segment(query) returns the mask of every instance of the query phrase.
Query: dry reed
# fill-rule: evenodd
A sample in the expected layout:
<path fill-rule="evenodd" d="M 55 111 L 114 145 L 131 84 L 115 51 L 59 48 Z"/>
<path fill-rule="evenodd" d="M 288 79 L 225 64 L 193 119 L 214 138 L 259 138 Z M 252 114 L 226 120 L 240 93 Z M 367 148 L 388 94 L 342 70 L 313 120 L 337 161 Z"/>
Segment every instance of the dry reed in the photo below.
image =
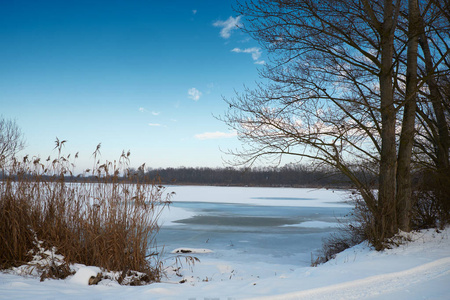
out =
<path fill-rule="evenodd" d="M 23 264 L 30 260 L 32 251 L 36 247 L 37 239 L 47 248 L 56 247 L 58 253 L 64 256 L 67 263 L 79 263 L 98 266 L 110 271 L 124 271 L 132 270 L 147 273 L 147 281 L 159 281 L 161 274 L 161 267 L 156 250 L 155 237 L 159 229 L 157 221 L 163 208 L 170 203 L 170 195 L 166 194 L 164 188 L 156 184 L 141 183 L 129 167 L 129 153 L 123 153 L 118 161 L 101 164 L 98 160 L 100 144 L 94 153 L 94 167 L 77 177 L 77 182 L 67 182 L 66 177 L 72 176 L 74 165 L 70 160 L 70 155 L 61 155 L 65 141 L 56 140 L 57 159 L 48 158 L 45 164 L 38 158 L 0 162 L 1 181 L 0 186 L 0 268 L 2 269 Z"/>

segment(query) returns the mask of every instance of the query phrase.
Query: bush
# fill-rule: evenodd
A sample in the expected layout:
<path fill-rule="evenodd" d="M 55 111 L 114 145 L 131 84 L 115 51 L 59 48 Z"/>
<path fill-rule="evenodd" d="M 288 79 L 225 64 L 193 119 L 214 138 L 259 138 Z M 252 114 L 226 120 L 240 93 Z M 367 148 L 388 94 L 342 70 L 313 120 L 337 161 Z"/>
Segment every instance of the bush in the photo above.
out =
<path fill-rule="evenodd" d="M 450 181 L 450 170 L 447 170 L 439 172 L 435 170 L 426 170 L 416 175 L 413 194 L 414 202 L 411 219 L 413 230 L 433 228 L 443 228 L 450 223 Z M 381 241 L 376 238 L 375 217 L 364 202 L 357 193 L 352 196 L 351 202 L 355 204 L 355 207 L 349 215 L 350 219 L 349 223 L 343 225 L 339 228 L 338 232 L 325 239 L 323 245 L 320 256 L 311 264 L 315 265 L 322 263 L 334 258 L 338 253 L 343 251 L 366 240 L 378 250 L 398 246 L 402 241 L 395 237 Z"/>
<path fill-rule="evenodd" d="M 412 227 L 415 229 L 440 228 L 444 228 L 446 224 L 450 224 L 450 169 L 438 171 L 436 170 L 425 170 L 418 174 L 417 183 L 413 194 L 414 200 L 412 223 Z"/>
<path fill-rule="evenodd" d="M 347 217 L 348 217 L 347 223 L 341 223 L 341 224 L 337 232 L 332 234 L 323 241 L 322 249 L 319 256 L 316 261 L 311 263 L 314 266 L 323 263 L 335 258 L 337 254 L 366 240 L 370 240 L 371 233 L 373 228 L 371 224 L 373 224 L 372 215 L 362 199 L 356 194 L 352 194 L 351 201 L 355 206 Z"/>
<path fill-rule="evenodd" d="M 70 155 L 66 157 L 60 154 L 64 141 L 57 140 L 58 157 L 54 160 L 48 159 L 45 166 L 38 157 L 30 160 L 26 156 L 23 161 L 13 160 L 7 165 L 0 166 L 3 180 L 0 184 L 0 268 L 7 268 L 24 264 L 32 259 L 32 254 L 38 242 L 48 249 L 56 248 L 58 253 L 62 255 L 67 263 L 79 263 L 96 266 L 113 271 L 133 270 L 147 274 L 148 281 L 159 281 L 161 274 L 161 268 L 156 251 L 155 237 L 159 229 L 157 221 L 162 209 L 169 204 L 170 195 L 164 196 L 164 188 L 155 184 L 139 183 L 129 169 L 129 154 L 122 153 L 118 163 L 105 162 L 101 165 L 95 161 L 93 170 L 88 170 L 78 178 L 77 182 L 67 182 L 65 178 L 72 175 L 73 164 L 69 160 Z M 97 161 L 98 146 L 93 158 Z"/>

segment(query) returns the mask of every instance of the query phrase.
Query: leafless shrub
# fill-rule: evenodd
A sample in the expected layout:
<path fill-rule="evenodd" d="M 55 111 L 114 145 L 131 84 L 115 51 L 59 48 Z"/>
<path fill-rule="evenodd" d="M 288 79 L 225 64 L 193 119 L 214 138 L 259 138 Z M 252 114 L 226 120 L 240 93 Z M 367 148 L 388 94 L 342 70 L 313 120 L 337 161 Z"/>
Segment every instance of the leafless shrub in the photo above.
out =
<path fill-rule="evenodd" d="M 365 202 L 356 194 L 352 194 L 351 201 L 355 206 L 347 217 L 348 217 L 348 221 L 345 223 L 340 223 L 339 230 L 335 233 L 331 234 L 328 238 L 324 239 L 321 252 L 318 258 L 314 261 L 312 261 L 312 265 L 315 266 L 321 263 L 324 263 L 336 257 L 337 254 L 366 240 L 371 240 L 371 235 L 374 231 L 374 226 L 373 217 L 370 211 L 365 204 Z"/>
<path fill-rule="evenodd" d="M 412 223 L 412 227 L 415 229 L 436 228 L 443 228 L 445 225 L 450 223 L 450 169 L 439 172 L 435 170 L 425 170 L 418 175 L 418 180 L 413 194 L 414 200 Z"/>
<path fill-rule="evenodd" d="M 415 230 L 431 228 L 441 228 L 450 223 L 450 196 L 450 172 L 438 172 L 433 170 L 429 170 L 419 174 L 414 186 L 414 204 L 411 217 L 412 223 L 412 228 Z M 407 241 L 404 236 L 395 235 L 394 237 L 384 240 L 382 244 L 377 244 L 375 223 L 374 216 L 368 208 L 366 204 L 362 201 L 357 193 L 354 193 L 351 200 L 355 207 L 349 215 L 349 223 L 341 224 L 338 232 L 324 240 L 323 247 L 320 256 L 310 263 L 314 266 L 334 258 L 339 253 L 346 249 L 358 244 L 365 240 L 369 241 L 373 246 L 382 249 L 395 247 Z"/>

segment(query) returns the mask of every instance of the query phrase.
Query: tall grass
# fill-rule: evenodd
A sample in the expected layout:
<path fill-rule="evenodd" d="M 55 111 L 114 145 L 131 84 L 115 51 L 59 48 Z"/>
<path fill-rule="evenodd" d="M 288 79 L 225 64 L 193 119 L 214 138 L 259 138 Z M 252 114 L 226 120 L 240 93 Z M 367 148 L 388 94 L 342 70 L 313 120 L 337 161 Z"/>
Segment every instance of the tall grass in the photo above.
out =
<path fill-rule="evenodd" d="M 70 159 L 70 155 L 62 156 L 62 149 L 65 141 L 56 140 L 57 159 L 48 158 L 43 164 L 39 158 L 16 160 L 0 164 L 2 180 L 0 184 L 0 269 L 23 264 L 30 260 L 32 251 L 36 246 L 37 240 L 42 241 L 46 248 L 56 247 L 58 253 L 64 256 L 67 263 L 79 263 L 98 266 L 111 271 L 125 271 L 132 270 L 146 273 L 150 281 L 159 281 L 161 274 L 161 268 L 156 251 L 155 237 L 159 229 L 157 222 L 163 208 L 170 203 L 170 195 L 166 194 L 164 188 L 156 184 L 140 183 L 129 167 L 129 153 L 123 153 L 118 161 L 101 163 L 98 161 L 99 145 L 93 155 L 94 159 L 93 169 L 85 171 L 83 175 L 78 176 L 78 182 L 67 182 L 66 177 L 72 174 L 74 166 Z"/>

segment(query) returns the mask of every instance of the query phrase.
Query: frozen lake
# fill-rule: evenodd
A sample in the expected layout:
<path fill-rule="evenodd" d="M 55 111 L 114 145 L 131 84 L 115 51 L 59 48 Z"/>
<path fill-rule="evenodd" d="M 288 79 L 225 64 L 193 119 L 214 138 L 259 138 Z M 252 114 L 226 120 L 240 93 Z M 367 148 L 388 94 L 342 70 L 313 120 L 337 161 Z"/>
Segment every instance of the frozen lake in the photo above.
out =
<path fill-rule="evenodd" d="M 344 202 L 348 192 L 334 190 L 295 188 L 227 187 L 195 186 L 167 186 L 167 192 L 176 192 L 170 208 L 165 210 L 160 219 L 162 227 L 157 237 L 158 248 L 164 246 L 166 255 L 176 248 L 205 248 L 213 251 L 208 258 L 239 262 L 258 261 L 277 264 L 311 265 L 311 253 L 316 253 L 322 246 L 322 240 L 337 229 L 338 222 L 351 210 L 352 206 Z"/>

